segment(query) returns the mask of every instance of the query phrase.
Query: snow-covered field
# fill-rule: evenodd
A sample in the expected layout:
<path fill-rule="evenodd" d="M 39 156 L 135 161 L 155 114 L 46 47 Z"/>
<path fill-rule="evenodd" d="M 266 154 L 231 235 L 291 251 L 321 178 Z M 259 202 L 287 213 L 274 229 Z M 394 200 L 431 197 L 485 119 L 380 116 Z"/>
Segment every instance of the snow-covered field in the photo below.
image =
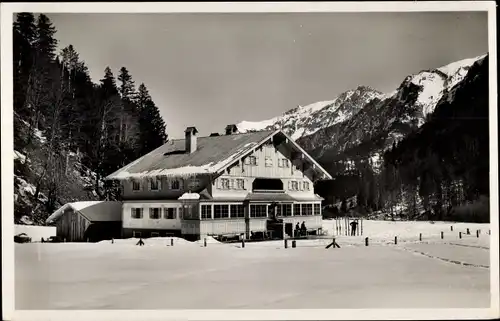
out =
<path fill-rule="evenodd" d="M 489 244 L 488 225 L 416 222 L 387 222 L 363 221 L 364 236 L 336 236 L 341 248 L 324 249 L 330 240 L 297 240 L 297 248 L 284 249 L 283 241 L 247 243 L 243 249 L 240 244 L 222 244 L 210 238 L 205 248 L 202 242 L 189 242 L 174 237 L 174 246 L 170 246 L 171 238 L 146 239 L 143 247 L 136 246 L 137 239 L 105 241 L 99 243 L 15 244 L 15 261 L 16 309 L 215 309 L 250 308 L 267 309 L 294 308 L 488 308 L 490 303 Z M 473 235 L 463 235 L 462 239 L 458 239 L 458 231 L 465 231 L 468 226 Z M 448 231 L 442 241 L 439 233 L 446 227 Z M 365 236 L 370 237 L 370 246 L 364 246 Z M 482 233 L 476 238 L 475 229 L 481 229 Z M 424 234 L 422 242 L 418 241 L 418 233 Z M 398 235 L 398 245 L 394 244 L 394 235 Z M 324 221 L 326 229 L 333 221 Z M 449 231 L 452 224 L 455 232 Z"/>

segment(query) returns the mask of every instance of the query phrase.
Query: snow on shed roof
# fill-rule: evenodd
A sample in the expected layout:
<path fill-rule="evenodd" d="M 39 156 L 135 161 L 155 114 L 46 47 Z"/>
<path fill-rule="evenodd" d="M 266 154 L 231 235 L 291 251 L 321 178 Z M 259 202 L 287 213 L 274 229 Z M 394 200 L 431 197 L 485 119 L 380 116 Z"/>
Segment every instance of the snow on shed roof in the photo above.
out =
<path fill-rule="evenodd" d="M 71 209 L 79 212 L 91 222 L 98 222 L 121 221 L 121 214 L 122 204 L 121 202 L 105 201 L 83 201 L 81 202 L 74 202 L 65 204 L 49 216 L 46 221 L 47 224 L 57 221 L 64 213 L 67 209 Z"/>
<path fill-rule="evenodd" d="M 197 174 L 214 174 L 220 169 L 237 159 L 267 138 L 271 136 L 276 131 L 261 131 L 249 133 L 203 137 L 197 137 L 197 149 L 192 153 L 185 153 L 185 139 L 172 140 L 113 173 L 109 175 L 106 179 L 120 179 L 137 178 L 151 176 L 179 176 Z"/>

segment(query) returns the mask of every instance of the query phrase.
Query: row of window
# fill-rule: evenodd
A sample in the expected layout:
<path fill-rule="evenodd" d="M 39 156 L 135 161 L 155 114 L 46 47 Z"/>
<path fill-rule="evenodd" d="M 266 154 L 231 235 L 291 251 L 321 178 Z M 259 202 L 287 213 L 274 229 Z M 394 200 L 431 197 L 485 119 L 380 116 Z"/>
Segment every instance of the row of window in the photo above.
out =
<path fill-rule="evenodd" d="M 289 184 L 288 189 L 294 191 L 306 191 L 310 190 L 310 183 L 307 181 L 289 181 L 288 186 Z"/>
<path fill-rule="evenodd" d="M 243 218 L 245 217 L 243 205 L 229 205 L 219 204 L 217 205 L 213 205 L 213 217 L 212 214 L 212 205 L 201 205 L 201 219 L 208 219 L 215 218 L 213 219 L 230 218 Z M 320 204 L 293 204 L 293 216 L 301 216 L 320 215 L 321 213 Z M 266 204 L 251 204 L 249 213 L 251 218 L 262 218 L 268 216 L 268 211 L 270 210 Z M 279 204 L 275 207 L 277 216 L 292 216 L 292 204 Z"/>
<path fill-rule="evenodd" d="M 244 159 L 244 164 L 247 165 L 257 166 L 258 164 L 258 158 L 255 156 L 249 156 Z M 286 168 L 290 168 L 290 162 L 288 159 L 284 158 L 280 158 L 279 160 L 278 158 L 278 167 Z M 268 167 L 272 167 L 273 165 L 273 158 L 269 156 L 266 156 L 264 160 L 265 166 Z"/>
<path fill-rule="evenodd" d="M 239 190 L 245 190 L 245 180 L 243 179 L 237 179 L 221 178 L 219 184 L 218 188 L 225 190 L 232 190 L 230 189 Z"/>
<path fill-rule="evenodd" d="M 161 179 L 157 178 L 147 180 L 146 185 L 150 191 L 160 191 L 162 188 L 161 183 Z M 183 187 L 183 180 L 168 180 L 168 189 L 173 190 L 181 190 Z M 200 181 L 197 179 L 193 179 L 188 181 L 188 189 L 194 189 L 200 186 Z M 132 191 L 142 191 L 142 182 L 138 180 L 134 180 L 132 183 Z"/>
<path fill-rule="evenodd" d="M 166 219 L 173 220 L 177 219 L 177 208 L 163 208 L 163 218 Z M 162 208 L 149 208 L 149 218 L 152 219 L 161 219 L 162 217 Z M 143 208 L 132 208 L 131 211 L 131 217 L 135 219 L 142 219 L 144 210 Z"/>
<path fill-rule="evenodd" d="M 245 218 L 244 205 L 240 204 L 233 204 L 229 205 L 225 204 L 215 204 L 213 207 L 213 216 L 212 213 L 212 205 L 201 205 L 201 219 L 222 219 L 231 217 L 232 218 Z M 149 219 L 164 219 L 175 220 L 182 212 L 182 208 L 179 209 L 175 208 L 149 208 Z M 298 216 L 321 215 L 320 204 L 305 204 L 293 204 L 293 215 Z M 258 218 L 267 217 L 269 209 L 268 205 L 264 204 L 251 204 L 249 213 L 251 218 Z M 279 204 L 275 207 L 277 216 L 292 216 L 292 204 Z M 144 215 L 144 208 L 131 208 L 131 217 L 134 219 L 142 219 Z M 194 215 L 195 211 L 192 205 L 185 208 L 184 211 L 184 218 L 187 219 L 191 218 L 196 219 Z"/>

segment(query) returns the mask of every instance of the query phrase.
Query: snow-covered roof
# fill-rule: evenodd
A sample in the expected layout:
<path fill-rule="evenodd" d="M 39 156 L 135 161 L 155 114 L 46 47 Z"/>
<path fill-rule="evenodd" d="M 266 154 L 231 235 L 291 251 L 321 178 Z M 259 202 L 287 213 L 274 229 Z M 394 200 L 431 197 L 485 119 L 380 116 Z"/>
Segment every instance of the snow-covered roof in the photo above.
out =
<path fill-rule="evenodd" d="M 188 192 L 181 195 L 178 199 L 181 200 L 199 200 L 200 198 L 200 194 L 196 193 L 192 193 Z"/>
<path fill-rule="evenodd" d="M 219 174 L 242 157 L 247 155 L 266 141 L 275 135 L 279 133 L 290 142 L 293 146 L 307 157 L 327 177 L 332 177 L 299 146 L 293 140 L 280 130 L 274 130 L 272 131 L 262 131 L 238 134 L 217 136 L 201 137 L 197 138 L 197 149 L 191 153 L 185 153 L 185 140 L 181 139 L 168 142 L 160 147 L 145 155 L 106 177 L 109 180 L 118 180 L 149 177 L 168 176 L 180 177 L 201 174 Z"/>
<path fill-rule="evenodd" d="M 65 204 L 49 216 L 46 221 L 47 224 L 57 221 L 64 213 L 67 209 L 71 209 L 79 212 L 90 221 L 121 221 L 121 202 L 103 201 L 82 201 L 80 202 L 74 202 Z"/>

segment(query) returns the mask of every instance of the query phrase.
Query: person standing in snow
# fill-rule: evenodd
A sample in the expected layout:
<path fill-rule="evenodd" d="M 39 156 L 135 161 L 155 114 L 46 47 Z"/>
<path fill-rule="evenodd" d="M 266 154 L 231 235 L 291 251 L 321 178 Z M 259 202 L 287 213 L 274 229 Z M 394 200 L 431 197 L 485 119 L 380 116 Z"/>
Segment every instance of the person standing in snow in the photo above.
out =
<path fill-rule="evenodd" d="M 351 236 L 355 236 L 356 234 L 356 229 L 358 224 L 357 220 L 355 221 L 354 221 L 350 223 L 351 229 Z"/>
<path fill-rule="evenodd" d="M 143 246 L 144 244 L 143 240 L 142 239 L 141 237 L 139 241 L 136 245 Z"/>
<path fill-rule="evenodd" d="M 295 228 L 295 236 L 298 237 L 300 233 L 300 226 L 298 222 L 297 221 Z"/>
<path fill-rule="evenodd" d="M 305 221 L 303 221 L 301 225 L 301 233 L 304 237 L 307 233 L 307 230 L 305 225 Z"/>

